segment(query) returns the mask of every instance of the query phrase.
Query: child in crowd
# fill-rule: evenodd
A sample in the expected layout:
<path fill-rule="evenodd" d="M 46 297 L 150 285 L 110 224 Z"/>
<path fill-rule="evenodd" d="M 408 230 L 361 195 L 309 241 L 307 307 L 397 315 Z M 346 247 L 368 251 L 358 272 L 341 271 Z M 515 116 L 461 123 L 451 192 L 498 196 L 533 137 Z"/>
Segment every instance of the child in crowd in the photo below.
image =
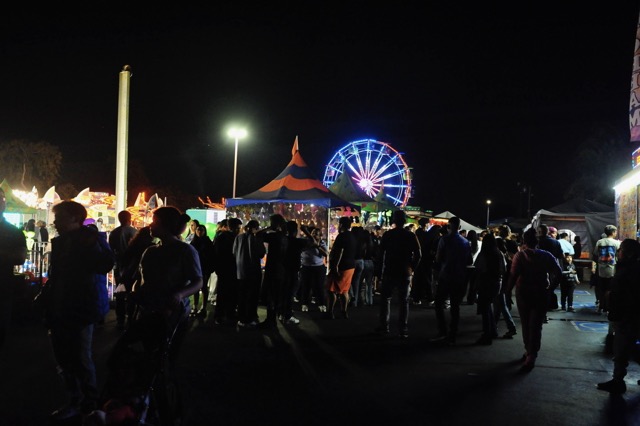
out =
<path fill-rule="evenodd" d="M 573 296 L 576 285 L 580 283 L 578 279 L 576 266 L 573 262 L 573 256 L 568 253 L 565 253 L 565 260 L 563 268 L 562 278 L 560 287 L 561 289 L 561 309 L 570 312 L 574 312 L 573 306 Z"/>

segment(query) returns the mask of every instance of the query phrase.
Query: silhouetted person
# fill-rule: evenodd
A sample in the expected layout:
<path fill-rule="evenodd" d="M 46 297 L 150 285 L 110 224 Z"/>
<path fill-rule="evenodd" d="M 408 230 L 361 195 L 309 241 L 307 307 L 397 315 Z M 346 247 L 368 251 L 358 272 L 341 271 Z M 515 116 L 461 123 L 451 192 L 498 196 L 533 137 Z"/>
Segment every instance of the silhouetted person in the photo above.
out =
<path fill-rule="evenodd" d="M 500 292 L 503 283 L 503 279 L 506 269 L 506 261 L 503 254 L 498 248 L 497 242 L 495 237 L 491 232 L 483 238 L 481 248 L 474 262 L 476 274 L 477 294 L 477 301 L 478 311 L 482 316 L 483 333 L 476 343 L 482 345 L 488 345 L 492 343 L 493 338 L 497 337 L 497 324 L 494 315 L 494 302 Z"/>
<path fill-rule="evenodd" d="M 207 317 L 207 307 L 209 295 L 209 280 L 214 269 L 214 249 L 213 242 L 207 234 L 207 228 L 203 225 L 199 223 L 196 227 L 195 234 L 190 244 L 197 250 L 199 256 L 203 277 L 203 284 L 201 290 L 193 294 L 194 305 L 192 309 L 192 314 L 203 320 Z M 202 293 L 202 306 L 198 311 L 200 297 L 200 293 Z"/>
<path fill-rule="evenodd" d="M 329 254 L 329 268 L 327 280 L 328 304 L 328 315 L 330 319 L 335 319 L 334 309 L 338 299 L 340 302 L 342 315 L 346 320 L 348 316 L 349 290 L 355 269 L 356 238 L 350 231 L 352 222 L 350 217 L 339 217 L 338 233 Z"/>
<path fill-rule="evenodd" d="M 512 262 L 509 280 L 509 295 L 515 287 L 518 310 L 520 315 L 523 341 L 525 348 L 522 371 L 530 371 L 534 368 L 537 356 L 541 346 L 542 328 L 546 315 L 548 304 L 548 293 L 551 282 L 558 281 L 562 271 L 555 256 L 547 251 L 538 249 L 538 239 L 535 229 L 531 228 L 523 235 L 523 245 L 521 249 L 514 257 Z"/>
<path fill-rule="evenodd" d="M 381 240 L 380 249 L 381 262 L 383 266 L 381 296 L 378 332 L 389 333 L 390 311 L 392 292 L 396 288 L 398 297 L 398 332 L 400 337 L 404 338 L 408 337 L 409 297 L 411 278 L 419 264 L 421 257 L 421 251 L 418 239 L 414 233 L 404 228 L 406 221 L 406 213 L 401 210 L 395 210 L 392 215 L 392 228 L 384 233 Z"/>
<path fill-rule="evenodd" d="M 636 343 L 640 336 L 640 286 L 638 280 L 640 276 L 640 243 L 633 239 L 625 239 L 620 245 L 618 253 L 618 260 L 614 276 L 610 283 L 610 289 L 608 294 L 609 304 L 608 318 L 614 330 L 613 347 L 614 362 L 613 379 L 607 382 L 599 383 L 596 388 L 615 394 L 620 394 L 626 392 L 626 385 L 624 380 L 629 362 L 636 349 Z"/>
<path fill-rule="evenodd" d="M 448 223 L 448 233 L 439 239 L 435 262 L 438 266 L 438 282 L 436 288 L 435 307 L 438 330 L 438 335 L 431 341 L 441 341 L 446 340 L 450 344 L 455 344 L 460 315 L 460 305 L 465 294 L 468 275 L 468 268 L 472 263 L 472 257 L 470 244 L 467 239 L 459 234 L 460 222 L 459 217 L 451 217 Z M 445 317 L 445 304 L 448 297 L 450 302 L 450 322 L 448 325 Z"/>
<path fill-rule="evenodd" d="M 5 220 L 3 214 L 6 208 L 6 196 L 4 190 L 0 187 L 0 350 L 3 347 L 11 320 L 11 310 L 14 286 L 24 280 L 20 276 L 16 277 L 14 274 L 14 266 L 21 265 L 25 262 L 27 251 L 25 235 L 21 230 Z"/>
<path fill-rule="evenodd" d="M 124 329 L 126 321 L 126 316 L 127 312 L 126 307 L 131 290 L 131 283 L 127 283 L 123 276 L 124 266 L 124 255 L 131 239 L 133 238 L 137 231 L 131 224 L 131 213 L 125 210 L 118 212 L 119 226 L 113 229 L 109 235 L 108 240 L 110 246 L 115 256 L 115 262 L 113 275 L 116 286 L 114 294 L 115 300 L 115 310 L 118 329 Z"/>
<path fill-rule="evenodd" d="M 215 261 L 215 272 L 217 276 L 217 291 L 216 306 L 213 314 L 215 323 L 219 325 L 225 324 L 230 325 L 235 325 L 237 318 L 238 286 L 237 278 L 236 263 L 235 257 L 233 253 L 233 247 L 236 236 L 240 233 L 242 222 L 239 218 L 228 218 L 228 224 L 229 230 L 220 232 L 217 236 L 213 246 Z"/>
<path fill-rule="evenodd" d="M 46 285 L 48 289 L 48 302 L 45 308 L 45 319 L 58 369 L 69 397 L 69 402 L 51 415 L 54 420 L 61 420 L 89 413 L 96 408 L 98 396 L 95 367 L 92 356 L 92 342 L 94 325 L 103 319 L 102 314 L 99 309 L 99 300 L 96 284 L 99 280 L 99 275 L 103 275 L 112 270 L 114 263 L 114 256 L 107 243 L 101 244 L 96 230 L 83 225 L 87 215 L 86 209 L 79 203 L 72 201 L 64 201 L 53 206 L 54 222 L 58 236 L 52 239 L 52 247 L 49 273 Z"/>
<path fill-rule="evenodd" d="M 164 206 L 154 210 L 150 230 L 151 236 L 160 240 L 159 244 L 149 246 L 144 252 L 140 261 L 140 284 L 134 288 L 133 295 L 139 307 L 139 316 L 135 319 L 142 324 L 151 322 L 160 325 L 168 333 L 164 338 L 174 333 L 168 353 L 169 368 L 174 370 L 179 351 L 188 329 L 190 306 L 190 297 L 202 287 L 202 274 L 198 254 L 195 248 L 181 239 L 181 235 L 190 217 L 174 207 Z"/>
<path fill-rule="evenodd" d="M 284 324 L 297 324 L 301 321 L 293 315 L 293 301 L 294 295 L 299 291 L 299 274 L 301 266 L 301 255 L 303 250 L 313 243 L 306 238 L 302 238 L 298 237 L 298 225 L 296 221 L 291 220 L 286 223 L 287 240 L 287 247 L 284 264 L 285 268 L 285 278 L 283 290 L 281 294 L 280 311 L 281 319 Z M 309 232 L 305 226 L 305 232 Z"/>
<path fill-rule="evenodd" d="M 239 290 L 238 295 L 238 326 L 243 327 L 253 327 L 257 326 L 259 321 L 258 312 L 259 297 L 262 278 L 262 270 L 261 261 L 266 253 L 265 246 L 257 234 L 259 230 L 259 222 L 256 220 L 250 220 L 245 227 L 244 232 L 236 236 L 233 247 L 233 253 L 235 257 L 238 285 Z"/>
<path fill-rule="evenodd" d="M 264 272 L 263 285 L 266 297 L 266 305 L 267 315 L 264 321 L 259 324 L 259 328 L 271 328 L 275 327 L 280 308 L 279 304 L 282 299 L 282 294 L 284 290 L 284 283 L 286 271 L 284 263 L 288 242 L 286 234 L 286 221 L 282 215 L 278 214 L 274 214 L 270 216 L 270 226 L 257 233 L 267 246 L 267 252 L 265 268 Z"/>

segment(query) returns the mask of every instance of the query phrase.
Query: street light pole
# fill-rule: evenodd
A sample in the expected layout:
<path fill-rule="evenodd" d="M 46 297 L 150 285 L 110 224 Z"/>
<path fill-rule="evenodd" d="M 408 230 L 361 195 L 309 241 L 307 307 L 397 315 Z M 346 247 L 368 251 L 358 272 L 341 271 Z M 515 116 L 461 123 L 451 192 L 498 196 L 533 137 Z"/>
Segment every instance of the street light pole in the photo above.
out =
<path fill-rule="evenodd" d="M 488 199 L 486 202 L 487 206 L 487 212 L 486 227 L 489 228 L 490 218 L 490 210 L 491 200 Z"/>
<path fill-rule="evenodd" d="M 236 199 L 236 187 L 237 169 L 237 165 L 238 145 L 239 139 L 246 137 L 247 133 L 245 129 L 233 128 L 229 130 L 228 135 L 233 138 L 234 138 L 235 142 L 234 166 L 233 183 L 233 187 L 232 198 Z"/>

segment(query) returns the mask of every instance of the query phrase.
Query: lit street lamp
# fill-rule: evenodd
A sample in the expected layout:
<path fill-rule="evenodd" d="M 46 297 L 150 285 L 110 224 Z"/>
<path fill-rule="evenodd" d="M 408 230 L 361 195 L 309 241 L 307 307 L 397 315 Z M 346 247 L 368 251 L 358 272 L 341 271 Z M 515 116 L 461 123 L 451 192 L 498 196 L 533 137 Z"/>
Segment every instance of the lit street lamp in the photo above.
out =
<path fill-rule="evenodd" d="M 489 228 L 490 218 L 490 210 L 491 200 L 488 199 L 486 202 L 487 206 L 487 214 L 486 227 Z"/>
<path fill-rule="evenodd" d="M 235 142 L 234 168 L 233 183 L 233 189 L 232 198 L 236 198 L 236 186 L 237 166 L 238 144 L 239 139 L 241 139 L 247 136 L 247 132 L 245 129 L 231 128 L 228 133 L 228 136 L 234 138 Z"/>

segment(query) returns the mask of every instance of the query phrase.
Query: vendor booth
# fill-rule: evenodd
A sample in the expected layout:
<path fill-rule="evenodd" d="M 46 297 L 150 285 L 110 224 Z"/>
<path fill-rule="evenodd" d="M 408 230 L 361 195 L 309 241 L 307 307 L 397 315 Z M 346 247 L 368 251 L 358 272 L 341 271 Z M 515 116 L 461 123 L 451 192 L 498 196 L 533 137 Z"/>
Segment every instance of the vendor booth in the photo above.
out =
<path fill-rule="evenodd" d="M 323 185 L 321 181 L 317 179 L 300 154 L 297 136 L 292 151 L 292 158 L 284 170 L 270 182 L 256 191 L 238 198 L 226 199 L 225 204 L 228 217 L 237 217 L 245 223 L 252 219 L 258 220 L 262 229 L 269 226 L 269 219 L 272 214 L 281 214 L 287 220 L 295 220 L 302 225 L 320 227 L 329 245 L 337 233 L 337 222 L 339 217 L 345 216 L 360 217 L 360 207 L 339 197 Z"/>

